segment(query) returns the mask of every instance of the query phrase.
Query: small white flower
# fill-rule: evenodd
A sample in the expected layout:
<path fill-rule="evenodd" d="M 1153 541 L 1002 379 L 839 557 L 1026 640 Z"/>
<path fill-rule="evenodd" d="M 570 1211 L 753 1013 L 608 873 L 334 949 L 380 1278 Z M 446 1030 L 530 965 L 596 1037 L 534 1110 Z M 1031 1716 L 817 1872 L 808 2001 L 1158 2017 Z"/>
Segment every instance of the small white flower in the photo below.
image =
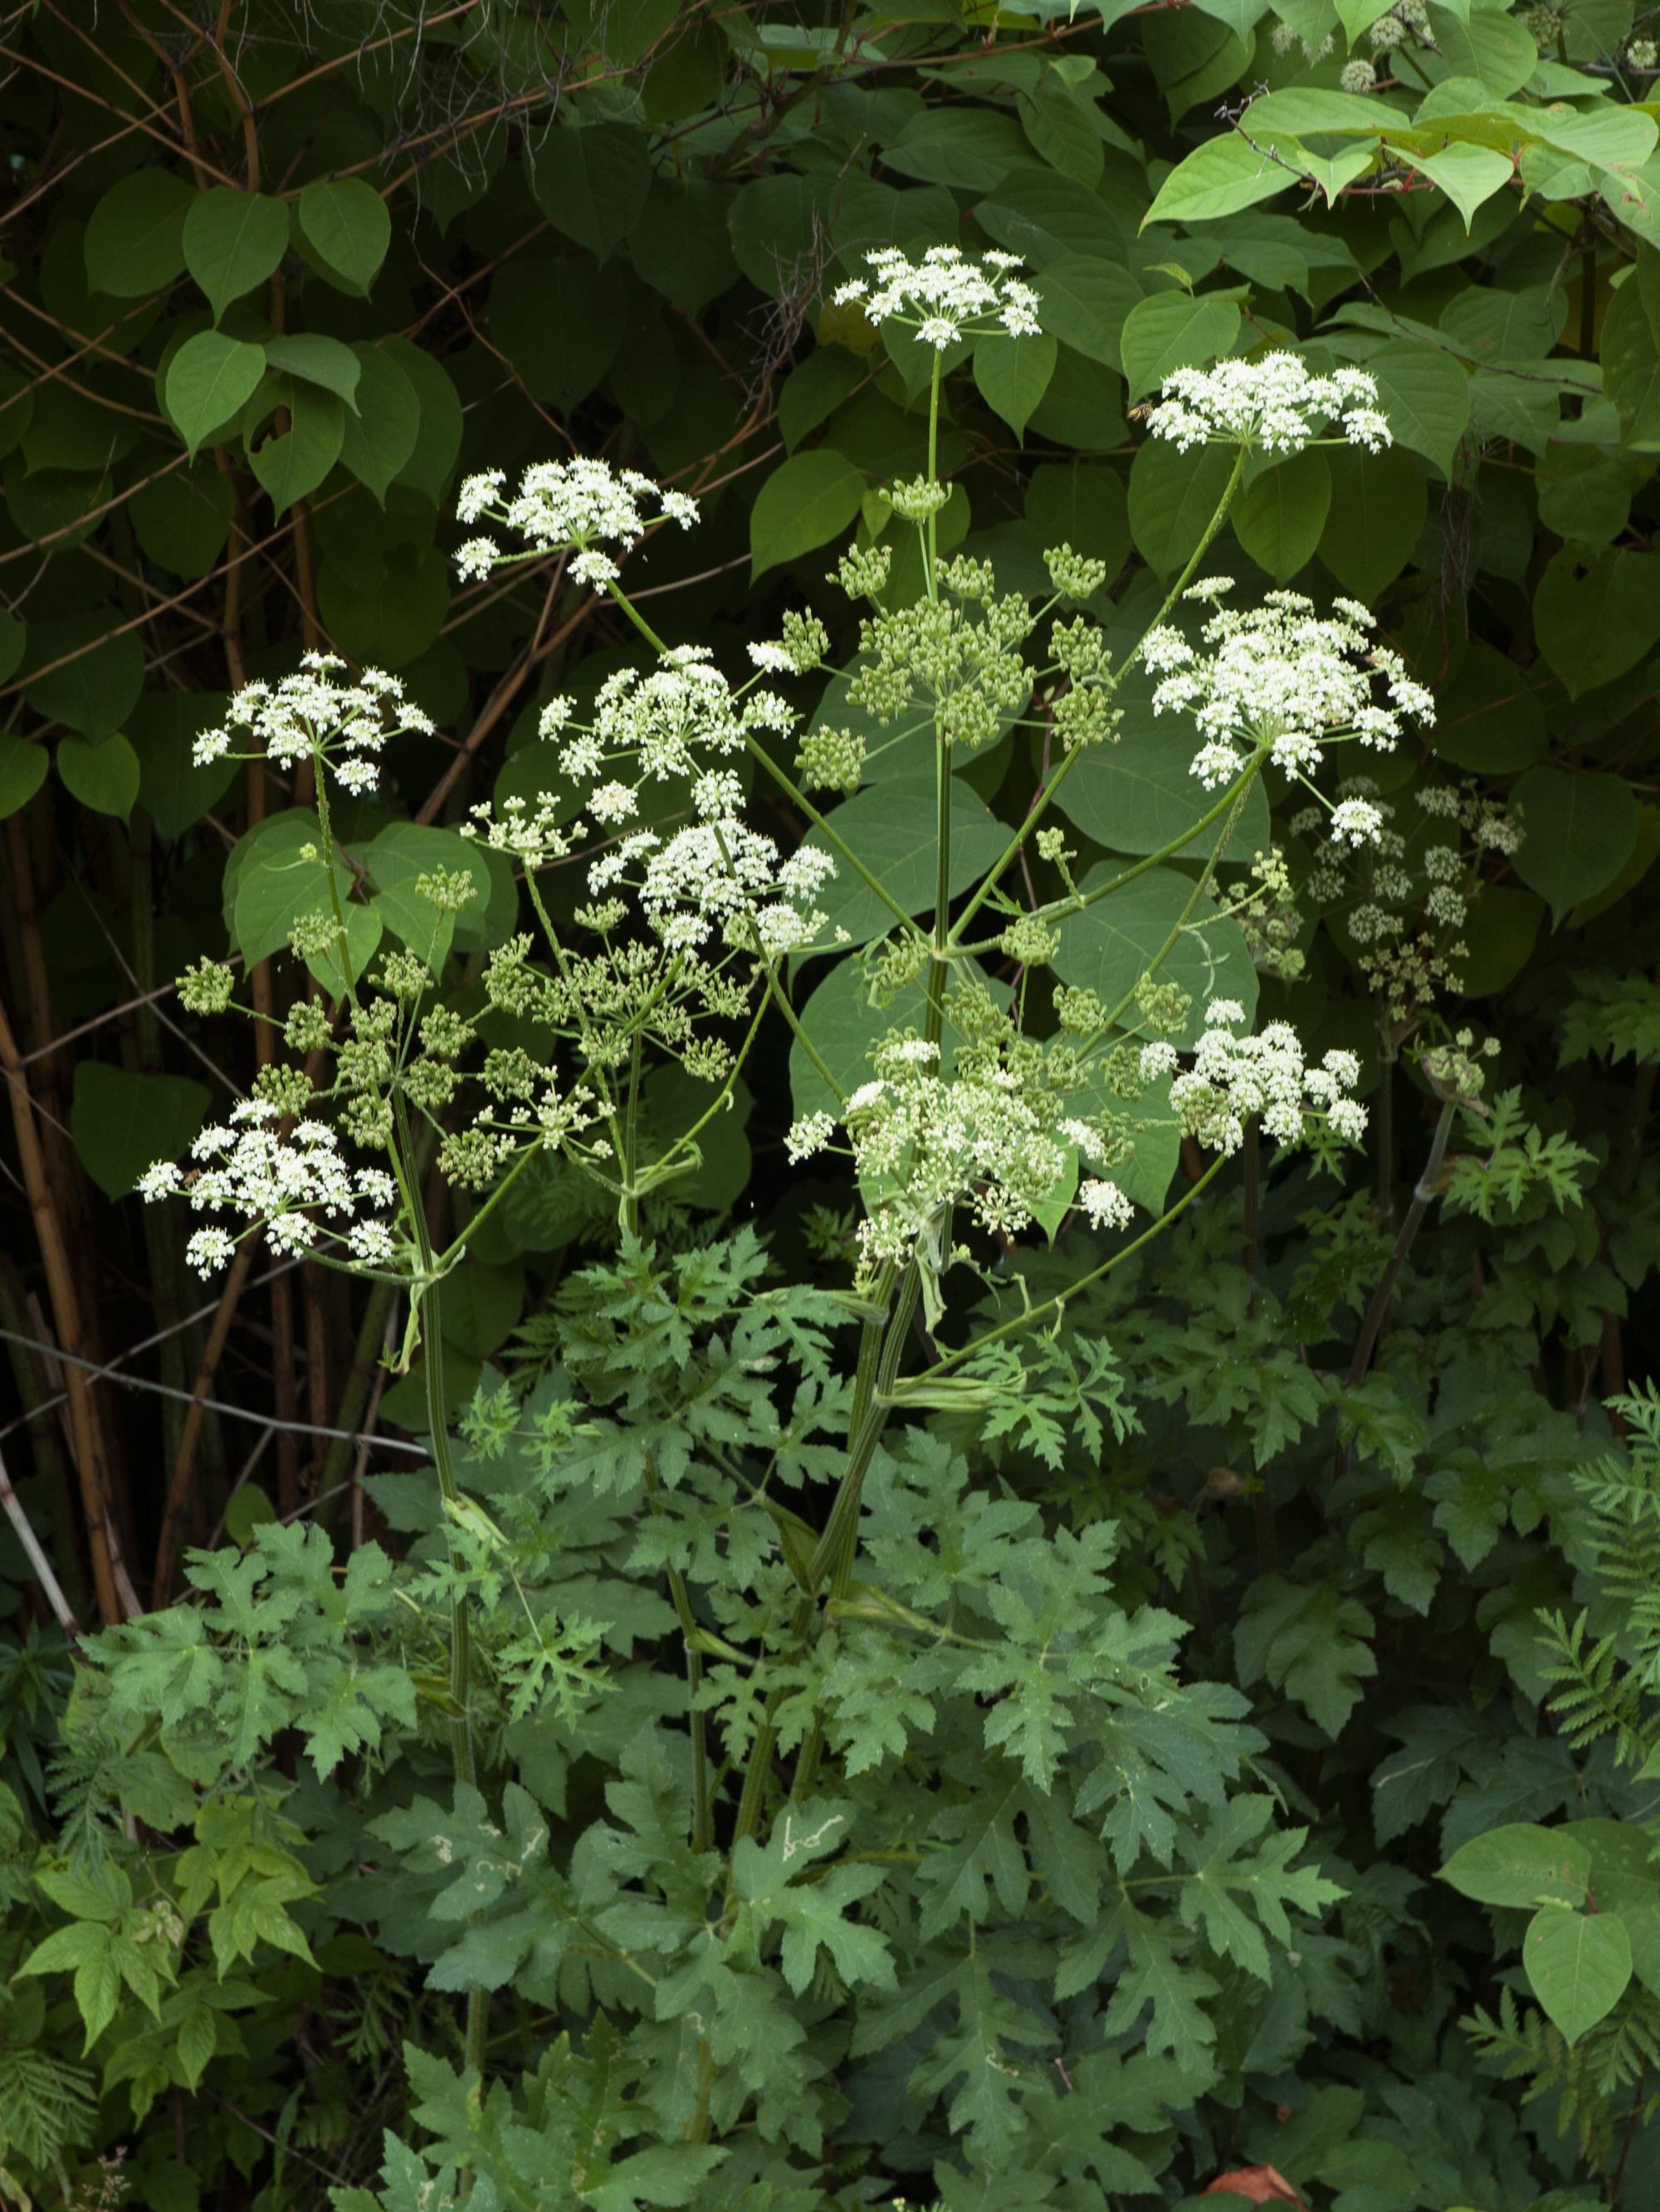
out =
<path fill-rule="evenodd" d="M 348 1233 L 347 1243 L 354 1256 L 362 1263 L 383 1266 L 392 1259 L 394 1253 L 393 1239 L 387 1225 L 380 1221 L 371 1220 L 356 1223 Z"/>
<path fill-rule="evenodd" d="M 465 523 L 471 523 L 496 506 L 506 481 L 504 471 L 496 469 L 473 475 L 464 481 L 458 495 L 456 511 L 459 519 Z"/>
<path fill-rule="evenodd" d="M 591 550 L 577 553 L 569 562 L 569 573 L 575 581 L 596 587 L 616 580 L 621 573 L 617 562 L 605 553 Z"/>
<path fill-rule="evenodd" d="M 501 549 L 492 538 L 482 536 L 466 541 L 459 549 L 455 556 L 457 569 L 464 580 L 481 580 L 488 578 L 502 556 Z"/>
<path fill-rule="evenodd" d="M 175 1163 L 157 1161 L 140 1176 L 136 1188 L 145 1202 L 150 1202 L 175 1194 L 183 1188 L 180 1171 Z"/>
<path fill-rule="evenodd" d="M 1082 1182 L 1077 1195 L 1093 1227 L 1124 1228 L 1134 1219 L 1134 1206 L 1114 1182 L 1091 1178 Z"/>
<path fill-rule="evenodd" d="M 797 1164 L 824 1149 L 830 1142 L 835 1132 L 835 1119 L 830 1113 L 820 1111 L 799 1118 L 791 1125 L 786 1138 L 787 1156 L 791 1164 Z"/>
<path fill-rule="evenodd" d="M 235 1251 L 234 1241 L 225 1231 L 214 1227 L 204 1227 L 193 1232 L 186 1243 L 185 1255 L 187 1264 L 204 1276 L 210 1275 L 229 1262 Z"/>
<path fill-rule="evenodd" d="M 604 825 L 632 818 L 638 811 L 635 793 L 625 784 L 613 781 L 596 787 L 589 795 L 587 802 L 588 811 L 595 821 Z"/>
<path fill-rule="evenodd" d="M 1331 818 L 1331 830 L 1335 842 L 1354 848 L 1377 842 L 1383 825 L 1383 816 L 1377 805 L 1364 799 L 1352 798 L 1340 801 L 1334 809 Z"/>

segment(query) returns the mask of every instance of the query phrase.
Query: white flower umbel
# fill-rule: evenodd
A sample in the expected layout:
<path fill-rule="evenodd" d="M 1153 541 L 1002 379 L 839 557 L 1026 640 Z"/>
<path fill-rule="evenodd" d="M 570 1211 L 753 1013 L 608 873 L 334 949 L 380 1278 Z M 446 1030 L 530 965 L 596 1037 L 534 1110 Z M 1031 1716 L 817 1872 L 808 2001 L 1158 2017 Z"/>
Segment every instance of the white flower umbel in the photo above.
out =
<path fill-rule="evenodd" d="M 233 1108 L 228 1125 L 208 1125 L 190 1148 L 198 1168 L 185 1174 L 172 1163 L 155 1163 L 139 1180 L 138 1191 L 149 1202 L 185 1192 L 194 1211 L 234 1217 L 236 1236 L 216 1224 L 197 1231 L 187 1244 L 187 1260 L 203 1274 L 211 1273 L 229 1261 L 241 1233 L 263 1230 L 271 1249 L 280 1255 L 316 1249 L 319 1241 L 342 1243 L 355 1259 L 366 1261 L 390 1256 L 393 1249 L 390 1225 L 363 1218 L 365 1209 L 390 1203 L 392 1181 L 382 1170 L 352 1170 L 341 1156 L 335 1131 L 316 1121 L 301 1121 L 286 1137 L 278 1133 L 277 1109 L 265 1100 L 253 1098 Z"/>
<path fill-rule="evenodd" d="M 1433 725 L 1433 697 L 1410 678 L 1400 657 L 1372 640 L 1373 617 L 1355 601 L 1339 599 L 1325 617 L 1301 593 L 1271 592 L 1259 607 L 1242 611 L 1220 606 L 1203 624 L 1196 647 L 1174 628 L 1154 629 L 1144 642 L 1144 659 L 1161 678 L 1153 693 L 1154 712 L 1192 714 L 1204 743 L 1192 762 L 1193 771 L 1207 789 L 1226 784 L 1245 767 L 1248 751 L 1265 748 L 1276 765 L 1304 781 L 1322 763 L 1325 744 L 1344 738 L 1383 751 L 1393 748 L 1407 724 Z M 1355 842 L 1366 832 L 1367 815 L 1355 807 L 1344 817 L 1344 834 Z M 1214 586 L 1204 586 L 1203 595 L 1216 597 Z"/>
<path fill-rule="evenodd" d="M 996 251 L 972 258 L 952 246 L 930 247 L 916 263 L 897 247 L 879 248 L 866 254 L 872 277 L 845 282 L 832 295 L 835 305 L 859 302 L 873 325 L 891 321 L 914 331 L 922 342 L 941 351 L 961 338 L 1002 331 L 1012 336 L 1037 336 L 1040 331 L 1038 293 L 1017 272 L 1025 266 L 1018 258 Z"/>
<path fill-rule="evenodd" d="M 222 757 L 265 757 L 285 769 L 307 758 L 326 766 L 343 787 L 356 795 L 376 787 L 379 756 L 387 738 L 404 732 L 433 733 L 431 718 L 404 699 L 402 681 L 379 670 L 367 669 L 354 681 L 340 680 L 348 665 L 337 655 L 307 651 L 298 672 L 272 684 L 260 679 L 244 687 L 231 698 L 223 726 L 201 732 L 193 744 L 193 760 L 200 767 Z"/>
<path fill-rule="evenodd" d="M 1351 1051 L 1329 1050 L 1317 1067 L 1306 1065 L 1302 1043 L 1289 1024 L 1272 1023 L 1259 1035 L 1240 1035 L 1243 1012 L 1236 1001 L 1216 1000 L 1207 1007 L 1206 1024 L 1188 1069 L 1182 1069 L 1177 1048 L 1164 1040 L 1146 1045 L 1140 1056 L 1142 1079 L 1150 1082 L 1171 1075 L 1171 1103 L 1182 1130 L 1208 1148 L 1231 1154 L 1243 1141 L 1245 1121 L 1257 1115 L 1265 1132 L 1286 1146 L 1304 1141 L 1321 1121 L 1343 1142 L 1359 1143 L 1366 1126 L 1366 1110 L 1350 1096 L 1359 1077 L 1359 1061 Z"/>
<path fill-rule="evenodd" d="M 455 558 L 464 579 L 483 579 L 501 562 L 569 549 L 575 554 L 570 571 L 577 580 L 600 587 L 620 573 L 605 547 L 632 548 L 653 525 L 666 520 L 688 529 L 697 519 L 696 501 L 684 494 L 661 487 L 637 471 L 615 469 L 604 460 L 579 457 L 569 461 L 538 463 L 524 471 L 516 490 L 509 494 L 505 471 L 492 470 L 465 479 L 457 501 L 457 517 L 466 525 L 486 520 L 521 541 L 520 550 L 508 552 L 494 537 L 480 535 L 461 546 Z"/>
<path fill-rule="evenodd" d="M 1376 381 L 1362 369 L 1342 366 L 1328 375 L 1311 374 L 1299 356 L 1285 350 L 1220 362 L 1210 369 L 1183 368 L 1173 373 L 1162 387 L 1162 398 L 1148 412 L 1148 427 L 1153 436 L 1174 442 L 1182 450 L 1217 441 L 1281 454 L 1295 453 L 1313 441 L 1328 423 L 1335 423 L 1346 441 L 1376 453 L 1392 443 L 1388 422 L 1378 408 Z"/>
<path fill-rule="evenodd" d="M 918 1243 L 937 1237 L 939 1224 L 954 1210 L 960 1209 L 993 1235 L 1009 1237 L 1029 1226 L 1039 1205 L 1053 1195 L 1070 1156 L 1054 1124 L 1052 1103 L 1041 1091 L 1031 1092 L 992 1042 L 962 1048 L 951 1073 L 940 1073 L 939 1047 L 915 1036 L 891 1036 L 875 1053 L 873 1078 L 856 1087 L 842 1115 L 862 1183 L 882 1193 L 858 1232 L 865 1265 L 905 1259 Z M 816 1118 L 803 1138 L 818 1139 L 823 1127 Z"/>
<path fill-rule="evenodd" d="M 639 884 L 640 905 L 647 919 L 666 944 L 685 949 L 704 944 L 720 927 L 731 943 L 757 946 L 770 958 L 797 950 L 815 937 L 825 920 L 810 903 L 836 869 L 828 853 L 806 845 L 785 860 L 772 840 L 733 815 L 683 828 L 660 846 L 654 832 L 642 832 L 593 864 L 589 887 L 596 895 L 620 878 L 635 858 L 646 860 Z"/>

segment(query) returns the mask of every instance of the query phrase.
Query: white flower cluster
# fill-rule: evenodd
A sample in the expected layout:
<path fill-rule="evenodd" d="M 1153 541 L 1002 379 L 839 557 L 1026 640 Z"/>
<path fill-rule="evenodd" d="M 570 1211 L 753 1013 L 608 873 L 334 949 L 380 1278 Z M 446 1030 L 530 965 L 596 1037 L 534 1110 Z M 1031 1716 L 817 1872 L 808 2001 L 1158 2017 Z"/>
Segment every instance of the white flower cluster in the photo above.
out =
<path fill-rule="evenodd" d="M 648 923 L 670 949 L 684 951 L 703 945 L 721 925 L 729 943 L 757 947 L 770 958 L 805 946 L 824 927 L 825 917 L 811 903 L 836 867 L 828 854 L 806 844 L 785 859 L 771 838 L 752 830 L 734 813 L 726 812 L 680 830 L 666 839 L 643 829 L 602 853 L 589 866 L 589 889 L 595 897 L 627 879 L 636 867 L 639 904 Z"/>
<path fill-rule="evenodd" d="M 521 538 L 532 556 L 570 547 L 575 553 L 569 569 L 574 580 L 599 587 L 621 573 L 605 545 L 630 549 L 656 520 L 671 520 L 687 529 L 697 520 L 697 502 L 686 494 L 663 489 L 636 470 L 616 470 L 601 459 L 579 457 L 569 461 L 537 463 L 523 471 L 517 491 L 508 495 L 505 471 L 492 469 L 465 480 L 457 501 L 458 518 L 467 525 L 486 519 Z M 455 557 L 463 579 L 483 579 L 503 560 L 526 556 L 505 553 L 495 538 L 481 535 L 463 544 Z"/>
<path fill-rule="evenodd" d="M 1328 375 L 1312 375 L 1299 356 L 1284 351 L 1223 361 L 1208 370 L 1186 367 L 1173 373 L 1162 387 L 1162 399 L 1147 412 L 1152 435 L 1174 442 L 1182 451 L 1217 441 L 1285 455 L 1302 451 L 1328 422 L 1337 421 L 1347 441 L 1376 453 L 1392 443 L 1389 423 L 1377 406 L 1377 388 L 1371 376 L 1354 367 L 1341 367 Z"/>
<path fill-rule="evenodd" d="M 1367 1126 L 1367 1110 L 1350 1096 L 1359 1076 L 1359 1062 L 1353 1052 L 1329 1050 L 1318 1068 L 1307 1066 L 1300 1041 L 1289 1024 L 1272 1023 L 1259 1035 L 1241 1035 L 1244 1013 L 1237 1001 L 1217 999 L 1206 1008 L 1206 1026 L 1195 1050 L 1191 1068 L 1182 1070 L 1177 1048 L 1164 1040 L 1149 1043 L 1140 1052 L 1140 1072 L 1145 1081 L 1171 1076 L 1171 1103 L 1184 1133 L 1212 1149 L 1231 1154 L 1242 1144 L 1245 1121 L 1257 1115 L 1265 1131 L 1282 1145 L 1303 1140 L 1311 1118 L 1322 1119 L 1341 1141 L 1359 1144 Z"/>
<path fill-rule="evenodd" d="M 842 1114 L 860 1176 L 872 1192 L 871 1210 L 858 1232 L 866 1264 L 906 1258 L 918 1241 L 937 1237 L 939 1224 L 952 1208 L 963 1207 L 988 1231 L 1007 1237 L 1030 1225 L 1036 1206 L 1052 1193 L 1068 1155 L 1015 1074 L 988 1055 L 964 1054 L 950 1076 L 939 1073 L 939 1047 L 915 1036 L 891 1037 L 874 1054 L 874 1075 L 848 1096 Z M 794 1124 L 786 1147 L 793 1162 L 806 1158 L 829 1142 L 835 1127 L 830 1115 L 818 1112 Z"/>
<path fill-rule="evenodd" d="M 867 319 L 876 325 L 891 319 L 915 330 L 920 341 L 942 350 L 966 335 L 982 335 L 999 329 L 1018 337 L 1039 335 L 1039 295 L 1017 272 L 1025 266 L 1019 258 L 1000 252 L 988 252 L 976 260 L 953 246 L 930 247 L 917 264 L 896 247 L 875 249 L 866 255 L 873 277 L 844 282 L 832 295 L 835 305 L 860 302 Z"/>
<path fill-rule="evenodd" d="M 533 864 L 563 856 L 585 840 L 591 824 L 619 836 L 589 866 L 589 890 L 595 898 L 631 883 L 647 921 L 666 945 L 681 951 L 705 944 L 719 925 L 728 941 L 775 957 L 810 942 L 824 923 L 812 901 L 836 870 L 828 854 L 807 846 L 783 860 L 775 842 L 743 822 L 743 784 L 729 762 L 753 731 L 787 734 L 800 717 L 774 693 L 755 690 L 741 699 L 700 647 L 669 650 L 654 670 L 617 670 L 599 689 L 591 723 L 578 724 L 571 700 L 556 696 L 541 711 L 538 735 L 558 749 L 560 771 L 577 787 L 587 786 L 587 817 L 562 819 L 555 795 L 541 792 L 533 807 L 520 800 L 475 807 L 464 832 Z M 696 821 L 666 839 L 650 829 L 628 830 L 640 812 L 638 792 L 646 782 L 683 782 Z"/>
<path fill-rule="evenodd" d="M 224 726 L 201 732 L 193 744 L 193 763 L 201 767 L 223 757 L 252 757 L 260 753 L 281 769 L 306 758 L 326 763 L 343 787 L 355 794 L 374 789 L 378 780 L 378 757 L 388 737 L 411 732 L 431 735 L 435 727 L 429 717 L 404 699 L 401 680 L 380 670 L 366 669 L 354 683 L 338 680 L 347 664 L 337 655 L 307 651 L 298 672 L 276 683 L 257 680 L 237 692 L 230 701 Z M 233 754 L 236 734 L 245 731 L 254 744 Z"/>
<path fill-rule="evenodd" d="M 186 1175 L 174 1162 L 157 1162 L 138 1180 L 138 1193 L 149 1203 L 185 1192 L 194 1211 L 238 1216 L 240 1226 L 263 1227 L 270 1249 L 283 1256 L 314 1248 L 320 1231 L 314 1212 L 333 1221 L 351 1221 L 350 1230 L 332 1232 L 355 1260 L 371 1265 L 390 1261 L 394 1249 L 392 1230 L 386 1221 L 357 1217 L 363 1209 L 389 1207 L 397 1195 L 393 1177 L 380 1168 L 351 1170 L 340 1155 L 336 1132 L 316 1121 L 301 1121 L 286 1139 L 277 1130 L 277 1109 L 267 1100 L 255 1098 L 233 1108 L 228 1126 L 211 1125 L 201 1130 L 190 1150 L 192 1160 L 210 1163 Z M 228 1263 L 239 1240 L 222 1226 L 209 1225 L 194 1231 L 185 1246 L 188 1263 L 205 1276 Z"/>
<path fill-rule="evenodd" d="M 1379 750 L 1393 748 L 1408 720 L 1432 726 L 1435 712 L 1432 694 L 1409 677 L 1400 657 L 1370 638 L 1375 617 L 1356 601 L 1339 599 L 1330 616 L 1321 617 L 1305 595 L 1278 590 L 1245 612 L 1219 606 L 1202 627 L 1198 647 L 1171 626 L 1154 629 L 1144 641 L 1143 658 L 1150 672 L 1163 678 L 1153 693 L 1154 711 L 1192 713 L 1204 740 L 1191 767 L 1207 790 L 1230 782 L 1247 764 L 1242 747 L 1265 746 L 1277 766 L 1304 781 L 1323 758 L 1323 743 L 1347 737 Z M 1357 799 L 1334 817 L 1334 832 L 1353 844 L 1376 836 L 1375 810 Z M 1198 596 L 1218 597 L 1226 581 L 1198 587 Z M 1389 703 L 1379 703 L 1373 689 L 1380 682 Z"/>

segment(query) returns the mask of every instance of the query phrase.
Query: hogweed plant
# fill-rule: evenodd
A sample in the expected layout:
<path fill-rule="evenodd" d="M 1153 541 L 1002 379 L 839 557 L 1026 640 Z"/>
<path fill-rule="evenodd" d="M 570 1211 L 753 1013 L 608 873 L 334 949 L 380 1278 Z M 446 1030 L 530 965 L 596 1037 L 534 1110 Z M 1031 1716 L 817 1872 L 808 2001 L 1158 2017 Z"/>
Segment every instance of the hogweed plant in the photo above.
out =
<path fill-rule="evenodd" d="M 404 733 L 430 727 L 393 678 L 308 654 L 299 674 L 246 688 L 197 754 L 309 764 L 313 832 L 289 948 L 307 973 L 251 1093 L 143 1194 L 194 1209 L 190 1257 L 205 1273 L 251 1241 L 367 1279 L 398 1297 L 423 1381 L 435 1478 L 371 1479 L 408 1554 L 396 1565 L 373 1542 L 337 1573 L 326 1538 L 265 1528 L 241 1554 L 195 1553 L 192 1602 L 96 1639 L 76 1697 L 88 1850 L 104 1870 L 50 1893 L 68 1916 L 29 1971 L 97 1957 L 149 2011 L 134 2097 L 195 2088 L 228 2014 L 212 1992 L 261 1946 L 325 1957 L 344 1923 L 317 1887 L 318 1854 L 357 1871 L 337 1912 L 427 1967 L 427 2008 L 407 2026 L 411 2121 L 423 2147 L 388 2140 L 380 2191 L 335 2192 L 338 2212 L 499 2206 L 1087 2205 L 1157 2191 L 1341 1891 L 1298 1856 L 1264 1739 L 1238 1692 L 1183 1675 L 1181 1622 L 1140 1599 L 1110 1518 L 1074 1529 L 1025 1499 L 964 1440 L 977 1435 L 1095 1462 L 1134 1427 L 1135 1382 L 1091 1319 L 1099 1285 L 1189 1210 L 1247 1140 L 1308 1151 L 1330 1166 L 1366 1124 L 1353 1053 L 1306 1051 L 1285 1019 L 1252 1026 L 1257 971 L 1296 970 L 1294 894 L 1277 848 L 1246 868 L 1224 857 L 1259 784 L 1304 809 L 1297 835 L 1335 873 L 1384 848 L 1387 810 L 1364 786 L 1336 784 L 1350 756 L 1374 757 L 1433 719 L 1369 613 L 1282 592 L 1249 607 L 1202 574 L 1254 455 L 1389 441 L 1371 380 L 1312 376 L 1289 354 L 1180 372 L 1146 416 L 1149 434 L 1231 451 L 1225 489 L 1139 637 L 1115 648 L 1105 624 L 1112 578 L 1063 543 L 1044 555 L 1048 588 L 1016 589 L 987 554 L 942 551 L 942 410 L 966 342 L 1041 328 L 1041 289 L 1006 255 L 873 255 L 837 298 L 928 355 L 927 463 L 841 557 L 834 578 L 857 615 L 850 667 L 818 613 L 788 614 L 734 673 L 713 652 L 665 641 L 623 587 L 630 552 L 695 503 L 595 459 L 471 478 L 460 492 L 464 575 L 562 562 L 642 648 L 589 695 L 540 709 L 541 788 L 473 810 L 401 877 L 392 943 L 356 858 L 362 799 Z M 777 1042 L 790 1051 L 789 1171 L 837 1179 L 854 1206 L 812 1280 L 781 1273 L 751 1231 L 703 1231 L 676 1203 L 747 1068 Z M 507 1208 L 551 1175 L 594 1192 L 611 1223 L 453 1424 L 444 1308 Z M 1081 765 L 1120 739 L 1126 676 L 1146 677 L 1154 727 L 1191 768 L 1191 820 L 1158 851 L 1116 868 L 1080 868 L 1055 801 Z M 988 817 L 964 774 L 1012 731 L 1034 738 L 1037 781 L 966 884 L 963 822 Z M 869 853 L 854 794 L 927 793 L 925 888 Z M 1177 894 L 1128 973 L 1101 950 L 1144 878 Z M 260 1018 L 204 963 L 181 984 L 187 1007 Z M 112 1774 L 155 1839 L 135 1855 L 111 1828 Z M 666 1134 L 653 1085 L 666 1070 L 703 1102 Z M 833 1034 L 802 977 L 842 979 Z M 1096 1240 L 1062 1275 L 1045 1255 L 1063 1231 Z M 514 919 L 479 942 L 506 880 Z M 446 1992 L 462 1999 L 459 2041 L 445 2042 Z"/>

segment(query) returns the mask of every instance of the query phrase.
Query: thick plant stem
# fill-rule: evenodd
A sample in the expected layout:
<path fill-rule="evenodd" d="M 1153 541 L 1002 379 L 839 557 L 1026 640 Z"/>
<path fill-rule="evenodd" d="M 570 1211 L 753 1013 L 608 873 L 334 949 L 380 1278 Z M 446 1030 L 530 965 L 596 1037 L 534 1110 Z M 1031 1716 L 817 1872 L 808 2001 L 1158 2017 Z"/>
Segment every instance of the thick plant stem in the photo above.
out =
<path fill-rule="evenodd" d="M 666 1571 L 671 1598 L 681 1631 L 685 1656 L 689 1723 L 693 1759 L 693 1814 L 691 1843 L 695 1852 L 708 1850 L 713 1842 L 713 1808 L 705 1715 L 698 1704 L 703 1679 L 702 1660 L 693 1641 L 697 1625 L 684 1575 L 672 1563 Z M 640 1039 L 635 1037 L 625 1114 L 618 1133 L 622 1224 L 627 1237 L 636 1241 L 641 1230 L 637 1188 L 638 1098 L 641 1067 Z M 643 1462 L 648 1504 L 654 1515 L 661 1511 L 660 1480 L 649 1453 Z"/>
<path fill-rule="evenodd" d="M 806 1587 L 791 1617 L 790 1640 L 798 1645 L 811 1633 L 823 1582 L 830 1577 L 833 1595 L 844 1595 L 852 1576 L 861 1488 L 888 1419 L 888 1397 L 916 1304 L 920 1284 L 914 1262 L 908 1268 L 885 1325 L 868 1324 L 863 1336 L 849 1435 L 848 1457 L 831 1511 L 806 1570 Z M 758 1827 L 776 1734 L 772 1723 L 782 1692 L 773 1693 L 747 1763 L 733 1840 L 753 1835 Z M 804 1742 L 791 1793 L 804 1797 L 814 1780 L 823 1749 L 823 1730 L 816 1721 Z"/>
<path fill-rule="evenodd" d="M 406 1115 L 400 1098 L 394 1104 L 397 1149 L 394 1158 L 405 1199 L 424 1285 L 421 1300 L 422 1362 L 430 1441 L 442 1498 L 447 1508 L 463 1503 L 450 1452 L 443 1368 L 441 1285 L 432 1275 L 433 1259 Z M 456 1785 L 477 1788 L 477 1771 L 468 1711 L 471 1675 L 469 1620 L 464 1598 L 452 1592 L 449 1619 L 448 1731 Z M 464 2064 L 483 2076 L 488 2022 L 488 1992 L 480 1985 L 466 1991 Z"/>
<path fill-rule="evenodd" d="M 1446 1097 L 1442 1103 L 1426 1161 L 1393 1247 L 1389 1261 L 1369 1304 L 1345 1381 L 1347 1389 L 1357 1389 L 1369 1370 L 1394 1290 L 1430 1204 L 1440 1192 L 1440 1176 L 1456 1109 L 1456 1100 Z"/>

